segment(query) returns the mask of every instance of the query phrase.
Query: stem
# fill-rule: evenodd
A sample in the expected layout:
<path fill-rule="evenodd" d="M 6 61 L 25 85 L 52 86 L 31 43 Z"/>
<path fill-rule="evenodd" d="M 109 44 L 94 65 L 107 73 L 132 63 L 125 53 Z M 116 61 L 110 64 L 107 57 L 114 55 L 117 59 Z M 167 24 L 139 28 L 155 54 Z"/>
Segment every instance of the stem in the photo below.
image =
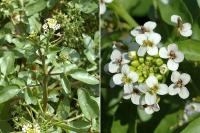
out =
<path fill-rule="evenodd" d="M 137 26 L 138 25 L 136 21 L 132 18 L 126 10 L 120 3 L 118 0 L 116 0 L 112 2 L 109 6 L 122 18 L 129 24 L 130 29 Z"/>
<path fill-rule="evenodd" d="M 78 115 L 75 117 L 65 120 L 63 121 L 67 123 L 68 123 L 81 118 L 85 115 L 81 114 L 79 115 Z"/>

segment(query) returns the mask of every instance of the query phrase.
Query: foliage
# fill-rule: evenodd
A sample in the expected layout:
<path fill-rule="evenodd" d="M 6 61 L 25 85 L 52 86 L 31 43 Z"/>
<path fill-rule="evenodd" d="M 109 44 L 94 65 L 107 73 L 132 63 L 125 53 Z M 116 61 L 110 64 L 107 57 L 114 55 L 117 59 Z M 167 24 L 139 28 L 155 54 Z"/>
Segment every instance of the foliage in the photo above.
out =
<path fill-rule="evenodd" d="M 199 74 L 199 67 L 200 55 L 199 51 L 200 45 L 199 26 L 199 10 L 200 12 L 199 0 L 151 0 L 147 1 L 143 0 L 128 0 L 125 2 L 122 0 L 113 0 L 113 3 L 106 3 L 107 9 L 106 13 L 102 15 L 101 23 L 102 31 L 102 57 L 103 59 L 101 63 L 102 73 L 102 96 L 101 100 L 102 108 L 102 131 L 107 133 L 120 131 L 121 133 L 154 132 L 156 133 L 161 132 L 181 132 L 188 133 L 198 131 L 199 127 L 198 120 L 199 115 L 192 116 L 187 114 L 185 109 L 187 104 L 193 101 L 200 102 L 198 97 L 200 94 Z M 111 88 L 108 81 L 110 80 L 112 75 L 104 71 L 105 66 L 110 60 L 110 54 L 111 54 L 113 45 L 118 42 L 116 46 L 120 49 L 127 50 L 126 47 L 131 45 L 134 46 L 135 39 L 130 35 L 130 31 L 138 25 L 142 25 L 149 20 L 157 22 L 157 27 L 154 31 L 161 34 L 162 38 L 160 46 L 166 46 L 173 42 L 177 44 L 179 48 L 184 54 L 186 59 L 180 66 L 180 70 L 189 73 L 192 79 L 188 86 L 190 94 L 189 98 L 185 102 L 177 97 L 164 96 L 160 103 L 161 110 L 160 111 L 149 116 L 132 104 L 131 101 L 126 101 L 122 99 L 123 95 L 123 91 L 122 87 L 117 87 Z M 184 38 L 176 35 L 174 24 L 170 22 L 170 17 L 175 14 L 180 15 L 185 22 L 190 22 L 192 25 L 192 36 L 188 38 Z M 166 83 L 170 83 L 170 76 L 166 78 Z"/>
<path fill-rule="evenodd" d="M 56 133 L 67 132 L 99 132 L 99 94 L 98 51 L 99 43 L 98 20 L 98 0 L 91 0 L 91 3 L 87 3 L 83 0 L 2 0 L 0 3 L 0 45 L 0 95 L 0 132 L 6 133 L 9 132 L 38 132 L 47 133 L 52 132 Z"/>

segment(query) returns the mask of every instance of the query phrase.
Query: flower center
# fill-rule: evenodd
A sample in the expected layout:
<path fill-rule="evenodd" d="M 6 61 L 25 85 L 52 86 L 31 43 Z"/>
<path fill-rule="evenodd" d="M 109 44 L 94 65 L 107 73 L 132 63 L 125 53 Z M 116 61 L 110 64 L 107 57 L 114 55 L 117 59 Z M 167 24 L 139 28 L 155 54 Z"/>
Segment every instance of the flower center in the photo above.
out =
<path fill-rule="evenodd" d="M 177 87 L 181 88 L 183 85 L 183 84 L 182 80 L 178 80 L 176 83 L 176 87 Z"/>
<path fill-rule="evenodd" d="M 148 29 L 143 26 L 141 26 L 141 29 L 143 33 L 148 32 L 150 32 Z"/>
<path fill-rule="evenodd" d="M 176 55 L 174 51 L 170 51 L 169 55 L 170 59 L 175 59 L 176 57 Z"/>
<path fill-rule="evenodd" d="M 137 88 L 133 88 L 133 93 L 135 94 L 139 94 L 140 93 L 138 89 Z"/>
<path fill-rule="evenodd" d="M 126 75 L 125 74 L 122 78 L 122 82 L 126 84 L 128 84 L 132 83 L 132 79 L 130 78 Z"/>
<path fill-rule="evenodd" d="M 153 42 L 149 40 L 144 40 L 143 43 L 146 47 L 147 46 L 152 47 L 153 46 Z"/>
<path fill-rule="evenodd" d="M 158 86 L 156 85 L 154 85 L 151 89 L 151 91 L 149 91 L 153 94 L 156 94 L 158 90 Z"/>
<path fill-rule="evenodd" d="M 122 63 L 122 58 L 118 58 L 120 59 L 116 59 L 115 62 L 115 63 L 120 64 Z"/>

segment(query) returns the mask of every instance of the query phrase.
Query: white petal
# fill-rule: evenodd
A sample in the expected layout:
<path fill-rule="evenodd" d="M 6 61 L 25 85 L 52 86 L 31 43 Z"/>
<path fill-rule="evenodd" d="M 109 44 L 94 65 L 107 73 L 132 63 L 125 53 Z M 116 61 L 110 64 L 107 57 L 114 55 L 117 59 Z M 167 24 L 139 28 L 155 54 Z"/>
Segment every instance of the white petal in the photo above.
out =
<path fill-rule="evenodd" d="M 122 56 L 121 51 L 117 50 L 119 49 L 114 49 L 113 52 L 112 52 L 110 57 L 112 61 L 121 60 Z"/>
<path fill-rule="evenodd" d="M 122 56 L 122 60 L 121 64 L 126 64 L 130 62 L 130 60 L 128 58 L 128 53 L 123 53 Z"/>
<path fill-rule="evenodd" d="M 152 107 L 149 106 L 145 108 L 145 112 L 148 114 L 152 114 L 154 112 L 152 108 Z"/>
<path fill-rule="evenodd" d="M 169 70 L 176 71 L 178 69 L 179 65 L 178 63 L 174 62 L 174 60 L 169 59 L 167 63 L 168 68 Z"/>
<path fill-rule="evenodd" d="M 175 23 L 178 23 L 178 19 L 182 20 L 180 16 L 176 15 L 172 15 L 171 17 L 171 21 Z"/>
<path fill-rule="evenodd" d="M 191 29 L 191 24 L 189 23 L 185 23 L 181 26 L 183 26 L 182 29 L 186 31 Z"/>
<path fill-rule="evenodd" d="M 100 13 L 101 15 L 105 13 L 106 11 L 106 7 L 105 3 L 100 3 Z"/>
<path fill-rule="evenodd" d="M 133 85 L 131 84 L 125 84 L 124 87 L 124 93 L 127 94 L 128 94 L 132 93 L 133 89 Z"/>
<path fill-rule="evenodd" d="M 168 58 L 168 52 L 166 48 L 165 47 L 161 47 L 163 48 L 160 48 L 159 53 L 160 57 L 165 59 Z"/>
<path fill-rule="evenodd" d="M 109 3 L 110 3 L 114 0 L 104 0 L 104 2 Z"/>
<path fill-rule="evenodd" d="M 159 84 L 159 88 L 157 93 L 160 95 L 164 95 L 168 93 L 168 86 L 165 84 Z"/>
<path fill-rule="evenodd" d="M 108 65 L 108 71 L 111 73 L 117 73 L 119 70 L 119 64 L 117 64 L 114 62 L 110 62 Z"/>
<path fill-rule="evenodd" d="M 173 73 L 172 71 L 171 80 L 174 84 L 175 83 L 180 79 L 180 75 L 181 75 L 178 71 L 174 71 Z"/>
<path fill-rule="evenodd" d="M 175 84 L 171 84 L 169 87 L 168 93 L 169 91 L 169 95 L 175 95 L 179 93 L 180 92 L 180 88 L 174 88 L 175 86 Z"/>
<path fill-rule="evenodd" d="M 132 94 L 128 93 L 130 94 L 126 93 L 128 94 L 124 93 L 123 98 L 124 99 L 130 99 L 132 96 Z"/>
<path fill-rule="evenodd" d="M 180 90 L 179 95 L 182 99 L 185 99 L 189 97 L 189 92 L 187 88 L 186 87 L 182 87 Z"/>
<path fill-rule="evenodd" d="M 147 86 L 151 88 L 152 87 L 153 87 L 158 84 L 158 81 L 156 77 L 151 75 L 151 76 L 148 77 L 146 81 Z"/>
<path fill-rule="evenodd" d="M 168 52 L 173 51 L 174 51 L 174 52 L 178 50 L 178 48 L 176 44 L 174 43 L 170 44 L 168 46 Z"/>
<path fill-rule="evenodd" d="M 182 84 L 185 85 L 189 83 L 191 79 L 191 76 L 189 74 L 183 73 L 182 73 L 180 77 L 181 81 L 182 79 Z"/>
<path fill-rule="evenodd" d="M 147 92 L 145 95 L 145 101 L 147 105 L 152 105 L 156 103 L 156 99 L 157 99 L 156 95 L 153 95 Z"/>
<path fill-rule="evenodd" d="M 184 54 L 182 52 L 179 51 L 175 52 L 176 56 L 177 57 L 173 60 L 178 63 L 179 63 L 183 61 L 184 59 Z"/>
<path fill-rule="evenodd" d="M 149 47 L 147 48 L 147 52 L 148 54 L 154 56 L 152 55 L 157 55 L 158 53 L 158 49 L 155 45 L 154 47 Z"/>
<path fill-rule="evenodd" d="M 119 74 L 115 74 L 113 77 L 113 82 L 117 85 L 118 85 L 122 84 L 122 79 L 123 75 L 121 73 Z"/>
<path fill-rule="evenodd" d="M 153 42 L 154 44 L 158 44 L 161 40 L 161 35 L 157 33 L 151 33 L 150 35 L 149 33 L 148 40 L 149 40 Z"/>
<path fill-rule="evenodd" d="M 125 65 L 123 65 L 121 69 L 121 73 L 126 74 L 124 75 L 128 75 L 130 71 L 129 67 L 126 63 Z"/>
<path fill-rule="evenodd" d="M 128 76 L 132 79 L 132 83 L 136 83 L 134 82 L 138 81 L 139 76 L 138 75 L 136 72 L 130 72 Z"/>
<path fill-rule="evenodd" d="M 136 36 L 143 33 L 140 26 L 138 26 L 131 31 L 131 35 Z"/>
<path fill-rule="evenodd" d="M 149 21 L 145 23 L 144 26 L 144 27 L 150 31 L 150 32 L 154 30 L 156 28 L 157 24 L 156 23 L 152 21 Z"/>
<path fill-rule="evenodd" d="M 141 92 L 146 93 L 148 89 L 148 86 L 145 84 L 139 84 L 138 88 Z"/>
<path fill-rule="evenodd" d="M 137 52 L 138 56 L 144 56 L 147 50 L 147 48 L 146 47 L 140 46 Z"/>
<path fill-rule="evenodd" d="M 132 94 L 131 100 L 133 104 L 139 105 L 140 103 L 140 98 L 141 96 L 136 94 Z"/>
<path fill-rule="evenodd" d="M 181 30 L 180 33 L 182 36 L 187 37 L 191 36 L 192 34 L 192 30 Z"/>
<path fill-rule="evenodd" d="M 146 40 L 147 40 L 147 35 L 143 34 L 138 34 L 140 35 L 137 35 L 135 39 L 136 41 L 139 45 L 143 45 L 143 41 Z"/>

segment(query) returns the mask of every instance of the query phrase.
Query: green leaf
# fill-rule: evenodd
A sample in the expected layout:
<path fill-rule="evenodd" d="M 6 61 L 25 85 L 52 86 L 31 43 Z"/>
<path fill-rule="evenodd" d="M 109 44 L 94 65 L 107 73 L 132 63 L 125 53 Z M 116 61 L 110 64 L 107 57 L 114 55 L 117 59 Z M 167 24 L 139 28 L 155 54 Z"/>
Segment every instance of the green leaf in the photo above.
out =
<path fill-rule="evenodd" d="M 200 61 L 200 51 L 199 53 L 200 49 L 200 41 L 194 40 L 184 40 L 186 41 L 182 41 L 178 42 L 178 46 L 180 50 L 184 53 L 186 59 L 192 61 Z"/>
<path fill-rule="evenodd" d="M 128 131 L 128 125 L 122 125 L 120 124 L 120 120 L 116 121 L 114 121 L 112 125 L 111 132 L 114 133 L 127 133 Z"/>
<path fill-rule="evenodd" d="M 5 86 L 7 87 L 0 88 L 0 103 L 1 103 L 5 102 L 9 100 L 19 93 L 20 89 L 16 86 Z"/>
<path fill-rule="evenodd" d="M 99 84 L 99 80 L 96 79 L 96 78 L 85 71 L 81 69 L 77 69 L 77 70 L 73 72 L 70 74 L 72 78 L 73 78 L 77 80 L 81 81 L 85 83 L 95 85 L 95 84 Z"/>
<path fill-rule="evenodd" d="M 41 11 L 46 8 L 47 4 L 48 3 L 44 0 L 36 0 L 35 2 L 30 4 L 25 7 L 25 9 L 27 16 L 30 16 Z"/>
<path fill-rule="evenodd" d="M 70 95 L 71 93 L 71 85 L 67 77 L 63 75 L 61 75 L 61 79 L 60 79 L 62 87 L 64 91 L 67 95 Z"/>
<path fill-rule="evenodd" d="M 68 117 L 70 110 L 70 102 L 68 98 L 67 100 L 66 96 L 59 104 L 57 110 L 58 119 L 59 118 L 66 119 Z"/>
<path fill-rule="evenodd" d="M 99 111 L 98 104 L 92 99 L 91 98 L 88 92 L 84 89 L 78 89 L 78 101 L 80 105 L 80 107 L 85 117 L 89 120 L 91 120 L 98 117 L 99 115 Z"/>
<path fill-rule="evenodd" d="M 200 0 L 197 0 L 197 2 L 200 9 Z"/>
<path fill-rule="evenodd" d="M 200 121 L 200 117 L 199 117 L 193 121 L 186 127 L 180 132 L 183 133 L 199 133 L 200 129 L 200 123 L 199 125 Z"/>
<path fill-rule="evenodd" d="M 0 62 L 1 72 L 5 75 L 7 75 L 13 72 L 14 70 L 14 68 L 15 56 L 13 52 L 4 52 L 4 54 L 2 58 L 1 57 Z"/>
<path fill-rule="evenodd" d="M 29 18 L 28 17 L 29 25 L 29 32 L 31 33 L 35 32 L 38 33 L 40 31 L 41 27 L 41 25 L 39 21 L 39 14 L 36 14 L 34 15 Z"/>
<path fill-rule="evenodd" d="M 152 0 L 147 0 L 149 1 L 145 0 L 139 0 L 139 2 L 138 2 L 133 10 L 131 10 L 131 13 L 135 16 L 141 16 L 139 17 L 144 16 L 147 14 L 148 14 L 149 10 L 152 5 Z"/>
<path fill-rule="evenodd" d="M 86 0 L 81 0 L 80 5 L 81 5 L 80 10 L 85 13 L 93 13 L 93 12 L 97 11 L 98 7 L 98 5 L 94 0 L 90 0 L 84 1 Z"/>
<path fill-rule="evenodd" d="M 28 104 L 32 104 L 36 105 L 37 103 L 37 98 L 33 96 L 33 92 L 29 89 L 31 88 L 26 88 L 28 89 L 25 89 L 24 95 L 26 103 Z"/>
<path fill-rule="evenodd" d="M 155 133 L 171 133 L 175 130 L 176 126 L 178 123 L 180 116 L 184 115 L 183 114 L 183 111 L 177 111 L 177 112 L 167 115 L 164 117 L 156 128 L 154 132 Z"/>
<path fill-rule="evenodd" d="M 188 22 L 192 23 L 193 22 L 192 17 L 187 7 L 182 0 L 170 0 L 169 3 L 170 4 L 163 4 L 161 0 L 157 0 L 158 5 L 160 13 L 162 18 L 167 24 L 174 25 L 171 21 L 171 16 L 173 15 L 177 15 L 181 16 L 181 17 L 184 22 Z"/>

